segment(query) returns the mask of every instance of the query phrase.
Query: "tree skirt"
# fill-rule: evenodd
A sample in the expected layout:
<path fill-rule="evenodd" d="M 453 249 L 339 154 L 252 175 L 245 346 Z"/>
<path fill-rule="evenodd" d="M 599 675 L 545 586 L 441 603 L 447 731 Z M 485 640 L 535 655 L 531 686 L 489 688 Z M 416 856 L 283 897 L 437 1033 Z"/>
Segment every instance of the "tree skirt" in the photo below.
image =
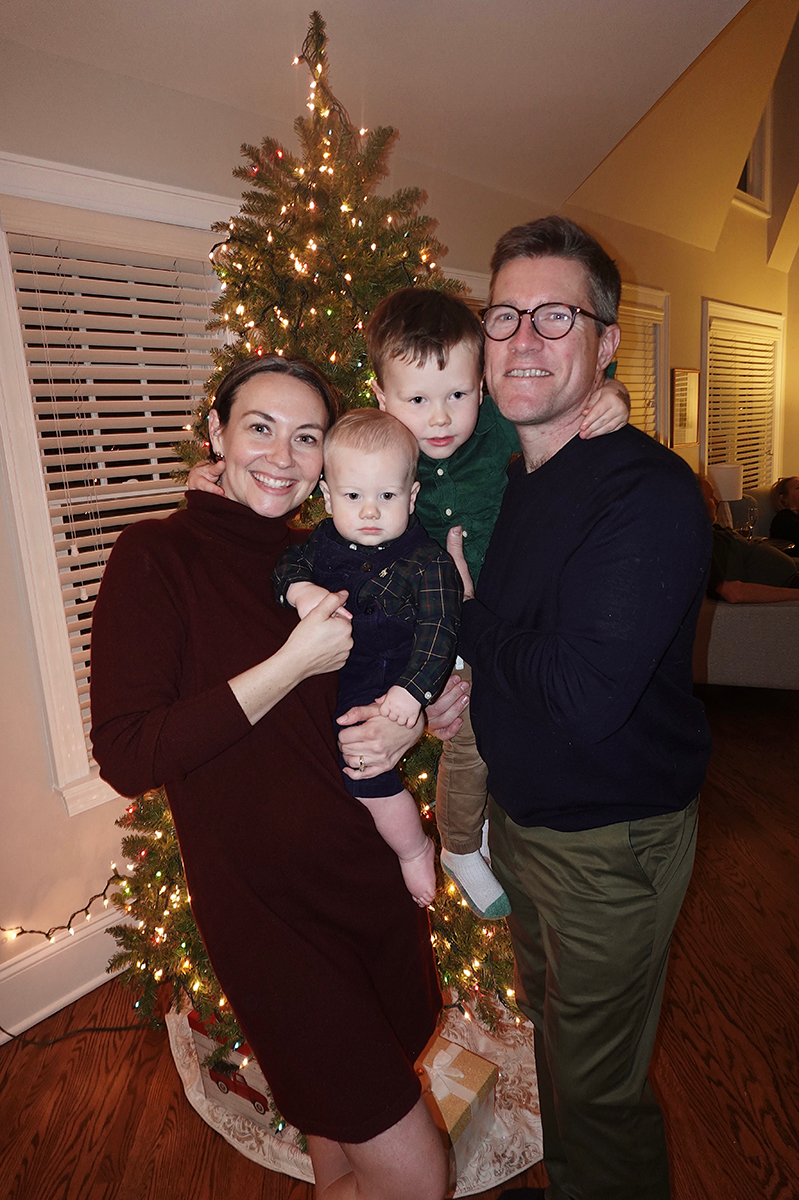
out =
<path fill-rule="evenodd" d="M 472 1013 L 463 1014 L 457 1009 L 447 1010 L 438 1029 L 442 1036 L 498 1065 L 499 1079 L 496 1089 L 494 1122 L 489 1137 L 478 1146 L 459 1177 L 455 1197 L 469 1196 L 492 1188 L 532 1166 L 542 1158 L 542 1140 L 533 1048 L 532 1026 L 526 1020 L 517 1026 L 513 1017 L 502 1011 L 496 1034 L 487 1029 Z M 195 1042 L 188 1024 L 188 1013 L 170 1013 L 166 1017 L 171 1049 L 188 1101 L 202 1118 L 241 1153 L 267 1168 L 313 1183 L 311 1160 L 296 1145 L 296 1130 L 290 1125 L 278 1134 L 254 1122 L 249 1117 L 206 1098 Z"/>

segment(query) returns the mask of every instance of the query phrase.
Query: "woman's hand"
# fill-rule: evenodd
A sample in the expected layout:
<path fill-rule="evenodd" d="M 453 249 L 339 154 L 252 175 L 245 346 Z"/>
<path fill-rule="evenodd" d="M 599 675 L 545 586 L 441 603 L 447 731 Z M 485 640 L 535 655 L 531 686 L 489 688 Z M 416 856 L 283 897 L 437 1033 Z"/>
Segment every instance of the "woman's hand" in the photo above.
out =
<path fill-rule="evenodd" d="M 344 773 L 354 779 L 374 777 L 393 768 L 402 756 L 417 742 L 423 731 L 424 725 L 421 714 L 412 726 L 406 727 L 380 715 L 378 704 L 353 707 L 337 719 L 340 726 L 347 726 L 339 731 L 339 745 L 345 764 Z"/>
<path fill-rule="evenodd" d="M 225 495 L 223 488 L 219 485 L 218 481 L 225 469 L 225 464 L 223 460 L 213 462 L 206 460 L 195 465 L 189 472 L 187 483 L 187 490 L 200 490 L 223 496 Z"/>
<path fill-rule="evenodd" d="M 463 601 L 474 598 L 474 587 L 468 566 L 466 562 L 463 550 L 463 530 L 461 526 L 457 526 L 450 529 L 447 536 L 446 548 L 454 562 L 462 579 L 464 590 Z"/>
<path fill-rule="evenodd" d="M 438 699 L 427 708 L 426 712 L 428 732 L 442 740 L 449 740 L 459 731 L 463 724 L 461 714 L 468 704 L 471 685 L 455 673 L 451 675 Z"/>
<path fill-rule="evenodd" d="M 351 620 L 341 620 L 338 615 L 349 593 L 342 591 L 333 593 L 325 591 L 324 597 L 302 618 L 278 653 L 295 656 L 301 679 L 339 670 L 347 660 L 353 644 Z"/>
<path fill-rule="evenodd" d="M 312 676 L 337 671 L 345 663 L 352 647 L 351 623 L 335 615 L 348 596 L 345 591 L 328 594 L 292 631 L 288 639 L 274 655 L 230 680 L 229 685 L 250 723 L 254 725 L 301 681 Z"/>

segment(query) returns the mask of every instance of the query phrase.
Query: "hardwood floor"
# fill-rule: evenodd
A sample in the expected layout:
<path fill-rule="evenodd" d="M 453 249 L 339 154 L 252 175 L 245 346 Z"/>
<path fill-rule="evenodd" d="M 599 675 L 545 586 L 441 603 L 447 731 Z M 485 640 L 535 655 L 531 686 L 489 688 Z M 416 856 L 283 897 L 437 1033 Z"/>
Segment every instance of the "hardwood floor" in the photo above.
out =
<path fill-rule="evenodd" d="M 796 1200 L 799 1195 L 799 775 L 797 768 L 799 693 L 709 688 L 703 690 L 714 733 L 714 753 L 703 797 L 696 869 L 676 933 L 652 1076 L 666 1113 L 673 1169 L 673 1200 Z M 0 1200 L 312 1200 L 309 1186 L 253 1165 L 208 1128 L 185 1101 L 163 1032 L 138 1031 L 81 1035 L 45 1049 L 10 1043 L 0 1049 Z M 130 995 L 114 980 L 29 1032 L 43 1041 L 75 1028 L 131 1023 Z M 513 1182 L 540 1186 L 546 1179 L 540 1165 Z M 495 1200 L 498 1190 L 485 1193 L 482 1200 Z"/>

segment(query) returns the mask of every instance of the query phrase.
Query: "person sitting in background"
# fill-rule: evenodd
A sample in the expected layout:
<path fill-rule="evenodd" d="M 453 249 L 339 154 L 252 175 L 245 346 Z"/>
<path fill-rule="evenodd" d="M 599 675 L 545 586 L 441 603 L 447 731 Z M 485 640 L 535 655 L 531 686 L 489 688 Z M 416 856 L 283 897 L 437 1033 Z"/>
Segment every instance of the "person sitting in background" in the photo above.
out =
<path fill-rule="evenodd" d="M 799 556 L 799 476 L 779 478 L 772 487 L 770 493 L 771 504 L 777 512 L 770 525 L 770 537 L 788 540 L 794 547 L 787 552 L 795 556 Z"/>
<path fill-rule="evenodd" d="M 713 547 L 708 586 L 710 596 L 732 603 L 795 601 L 799 600 L 799 574 L 794 560 L 778 549 L 761 542 L 748 540 L 732 529 L 717 524 L 716 519 L 719 502 L 709 479 L 700 476 L 699 482 L 713 526 Z"/>

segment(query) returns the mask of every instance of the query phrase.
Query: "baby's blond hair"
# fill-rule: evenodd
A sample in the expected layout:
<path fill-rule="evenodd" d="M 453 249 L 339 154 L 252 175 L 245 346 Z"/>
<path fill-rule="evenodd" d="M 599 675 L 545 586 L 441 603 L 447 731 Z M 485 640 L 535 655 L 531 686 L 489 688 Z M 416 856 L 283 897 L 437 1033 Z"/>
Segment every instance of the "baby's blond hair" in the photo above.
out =
<path fill-rule="evenodd" d="M 324 457 L 326 466 L 330 455 L 339 447 L 346 447 L 368 453 L 390 450 L 397 450 L 406 456 L 408 477 L 413 478 L 416 474 L 419 452 L 418 442 L 408 428 L 393 416 L 374 408 L 364 408 L 348 412 L 329 429 L 324 442 Z"/>

